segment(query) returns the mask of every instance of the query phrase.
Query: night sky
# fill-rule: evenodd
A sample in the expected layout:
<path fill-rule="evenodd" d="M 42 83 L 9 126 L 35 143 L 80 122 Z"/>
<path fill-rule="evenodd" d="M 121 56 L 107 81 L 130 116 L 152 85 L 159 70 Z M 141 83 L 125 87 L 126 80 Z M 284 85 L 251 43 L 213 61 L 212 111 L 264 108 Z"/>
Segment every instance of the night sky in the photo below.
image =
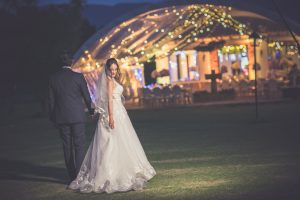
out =
<path fill-rule="evenodd" d="M 295 4 L 295 0 L 275 0 L 280 8 L 283 14 L 287 16 L 295 21 L 299 23 L 300 16 L 300 12 L 298 12 L 298 8 Z M 162 2 L 166 0 L 86 0 L 88 5 L 89 4 L 108 5 L 114 6 L 113 5 L 121 3 L 141 3 L 145 2 L 152 3 Z M 277 11 L 275 11 L 274 7 L 272 4 L 272 0 L 263 0 L 265 1 L 257 0 L 250 0 L 247 2 L 250 2 L 255 5 L 259 8 L 260 6 L 263 10 L 264 7 L 268 7 L 268 9 L 272 8 L 271 9 L 277 16 Z M 70 2 L 70 0 L 38 0 L 40 6 L 51 4 L 59 4 L 66 3 Z M 227 0 L 233 2 L 237 1 L 239 0 Z M 203 2 L 208 2 L 204 0 Z"/>
<path fill-rule="evenodd" d="M 150 2 L 158 2 L 161 0 L 87 0 L 87 3 L 90 4 L 99 4 L 112 5 L 120 3 L 133 3 Z M 50 4 L 56 3 L 54 4 L 62 3 L 66 3 L 70 1 L 68 0 L 38 0 L 41 5 Z"/>

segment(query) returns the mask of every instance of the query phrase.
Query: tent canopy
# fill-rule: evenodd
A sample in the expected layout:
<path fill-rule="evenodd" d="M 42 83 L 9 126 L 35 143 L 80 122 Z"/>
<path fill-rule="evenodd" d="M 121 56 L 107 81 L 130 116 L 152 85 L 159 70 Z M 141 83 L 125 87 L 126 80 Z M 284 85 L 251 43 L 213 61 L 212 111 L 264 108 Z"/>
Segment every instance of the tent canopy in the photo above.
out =
<path fill-rule="evenodd" d="M 155 6 L 143 8 L 135 13 L 123 17 L 101 29 L 84 44 L 75 55 L 75 67 L 81 68 L 85 67 L 86 71 L 92 70 L 103 65 L 106 59 L 113 57 L 118 58 L 123 66 L 134 65 L 139 65 L 153 57 L 154 55 L 157 57 L 169 55 L 174 51 L 190 49 L 204 42 L 205 38 L 217 38 L 222 36 L 235 35 L 249 35 L 254 29 L 262 34 L 269 34 L 272 32 L 279 32 L 286 31 L 285 27 L 264 16 L 253 12 L 236 9 L 229 6 L 206 4 L 192 4 L 200 1 L 187 1 L 180 1 L 176 3 L 156 4 Z M 216 3 L 219 1 L 211 1 Z"/>

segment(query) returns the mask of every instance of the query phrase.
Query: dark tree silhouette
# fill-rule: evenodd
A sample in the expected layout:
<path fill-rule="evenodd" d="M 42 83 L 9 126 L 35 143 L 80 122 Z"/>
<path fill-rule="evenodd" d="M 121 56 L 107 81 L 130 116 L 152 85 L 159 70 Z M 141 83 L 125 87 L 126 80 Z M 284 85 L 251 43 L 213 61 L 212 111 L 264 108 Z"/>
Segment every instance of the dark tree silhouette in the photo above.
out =
<path fill-rule="evenodd" d="M 38 7 L 36 0 L 3 0 L 0 5 L 0 20 L 1 28 L 0 39 L 1 71 L 0 75 L 1 99 L 7 103 L 12 103 L 12 97 L 16 87 L 20 91 L 25 91 L 34 95 L 37 100 L 43 105 L 47 83 L 49 76 L 61 67 L 62 63 L 60 59 L 62 52 L 67 51 L 74 54 L 83 42 L 95 32 L 95 28 L 90 25 L 87 20 L 83 18 L 81 13 L 86 1 L 80 0 L 71 0 L 69 4 L 65 5 L 52 5 L 44 7 Z"/>

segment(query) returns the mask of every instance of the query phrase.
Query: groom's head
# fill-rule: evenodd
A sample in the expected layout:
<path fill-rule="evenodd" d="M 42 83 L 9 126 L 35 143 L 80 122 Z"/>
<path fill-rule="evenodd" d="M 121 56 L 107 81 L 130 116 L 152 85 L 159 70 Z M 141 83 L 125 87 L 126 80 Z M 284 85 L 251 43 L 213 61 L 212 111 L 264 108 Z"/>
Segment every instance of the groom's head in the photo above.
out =
<path fill-rule="evenodd" d="M 71 66 L 73 62 L 73 60 L 70 53 L 69 52 L 65 50 L 65 51 L 62 52 L 61 56 L 61 60 L 63 64 L 63 65 L 67 66 Z"/>

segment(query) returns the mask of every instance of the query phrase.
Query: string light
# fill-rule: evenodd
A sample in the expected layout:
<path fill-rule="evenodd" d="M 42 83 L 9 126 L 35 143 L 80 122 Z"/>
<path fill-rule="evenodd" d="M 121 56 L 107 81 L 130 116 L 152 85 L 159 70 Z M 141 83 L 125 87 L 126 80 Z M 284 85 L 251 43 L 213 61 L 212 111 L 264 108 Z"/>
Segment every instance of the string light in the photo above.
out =
<path fill-rule="evenodd" d="M 180 9 L 175 9 L 175 6 L 168 9 L 163 9 L 155 11 L 149 11 L 149 13 L 144 15 L 148 21 L 141 18 L 144 24 L 147 23 L 151 24 L 151 27 L 143 26 L 138 30 L 133 30 L 134 22 L 132 19 L 121 23 L 121 24 L 111 31 L 106 36 L 99 38 L 99 43 L 97 47 L 99 50 L 103 47 L 119 32 L 123 30 L 127 30 L 127 34 L 123 34 L 118 42 L 110 45 L 111 47 L 110 55 L 119 58 L 125 63 L 127 62 L 128 66 L 134 56 L 138 57 L 138 61 L 134 63 L 148 61 L 148 57 L 151 56 L 157 55 L 157 53 L 165 54 L 167 53 L 160 50 L 159 47 L 172 41 L 177 40 L 167 54 L 169 55 L 173 52 L 182 49 L 193 41 L 198 41 L 202 34 L 209 34 L 214 31 L 217 24 L 221 24 L 225 28 L 229 27 L 241 35 L 247 34 L 251 31 L 245 25 L 234 19 L 232 17 L 229 12 L 233 9 L 230 7 L 209 5 L 209 4 L 203 5 L 192 5 L 183 7 Z M 176 26 L 173 26 L 167 30 L 161 27 L 162 23 L 156 20 L 152 20 L 153 17 L 166 16 L 170 14 L 177 18 L 173 20 Z M 141 44 L 134 41 L 136 37 L 141 35 L 143 32 L 146 33 L 146 39 L 141 43 L 147 46 L 140 47 Z M 91 66 L 99 67 L 99 63 L 95 64 L 90 54 L 88 57 Z M 151 37 L 153 33 L 159 33 L 158 37 L 153 43 Z M 81 61 L 83 66 L 86 66 L 84 57 Z M 90 53 L 86 49 L 85 54 L 87 55 Z M 99 62 L 103 63 L 106 57 L 102 57 L 104 59 Z M 127 59 L 121 59 L 127 57 Z"/>

